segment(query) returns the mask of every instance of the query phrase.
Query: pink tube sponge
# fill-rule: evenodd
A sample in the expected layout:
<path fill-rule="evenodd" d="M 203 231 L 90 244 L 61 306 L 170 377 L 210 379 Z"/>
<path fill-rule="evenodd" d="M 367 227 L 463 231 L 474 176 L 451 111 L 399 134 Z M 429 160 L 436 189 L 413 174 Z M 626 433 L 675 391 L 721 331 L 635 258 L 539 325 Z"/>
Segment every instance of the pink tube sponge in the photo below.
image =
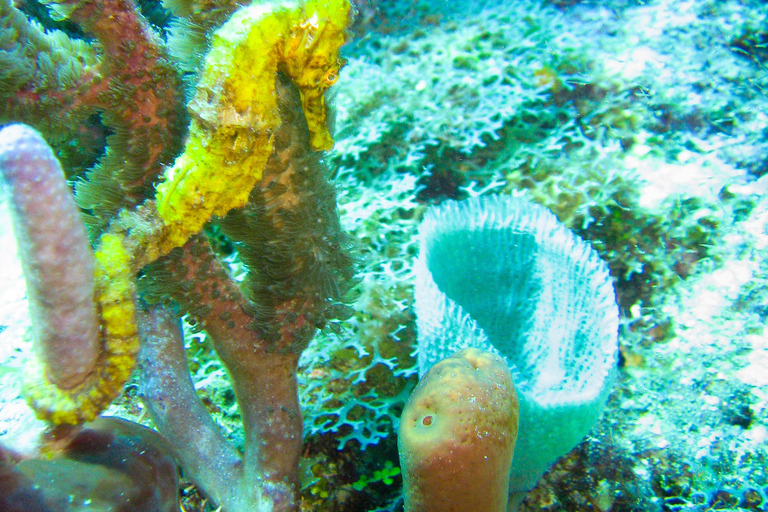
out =
<path fill-rule="evenodd" d="M 135 290 L 131 255 L 127 250 L 120 235 L 105 233 L 100 237 L 96 253 L 92 252 L 83 222 L 59 163 L 49 146 L 37 131 L 25 125 L 11 125 L 0 130 L 0 172 L 4 180 L 27 287 L 33 336 L 33 345 L 37 356 L 26 363 L 23 380 L 24 394 L 39 418 L 58 424 L 74 424 L 92 420 L 112 402 L 131 373 L 139 343 L 135 321 Z"/>
<path fill-rule="evenodd" d="M 417 385 L 402 414 L 399 430 L 398 446 L 404 482 L 405 512 L 502 512 L 506 511 L 510 469 L 518 428 L 518 400 L 508 368 L 498 355 L 468 347 L 434 365 Z"/>
<path fill-rule="evenodd" d="M 94 272 L 95 264 L 84 225 L 59 162 L 46 142 L 38 132 L 26 125 L 14 124 L 0 130 L 0 169 L 8 191 L 9 205 L 26 282 L 35 347 L 46 368 L 48 376 L 57 386 L 65 389 L 72 388 L 82 383 L 93 370 L 100 352 L 99 320 L 94 299 Z"/>

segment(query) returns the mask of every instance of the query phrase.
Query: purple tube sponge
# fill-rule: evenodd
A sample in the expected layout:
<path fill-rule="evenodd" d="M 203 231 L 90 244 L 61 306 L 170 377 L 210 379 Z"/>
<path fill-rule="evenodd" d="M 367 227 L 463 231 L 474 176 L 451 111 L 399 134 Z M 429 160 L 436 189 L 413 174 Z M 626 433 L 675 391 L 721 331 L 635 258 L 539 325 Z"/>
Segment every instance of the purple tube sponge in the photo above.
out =
<path fill-rule="evenodd" d="M 99 320 L 94 298 L 94 258 L 89 245 L 86 231 L 59 162 L 46 142 L 37 131 L 25 125 L 13 124 L 0 131 L 0 166 L 10 202 L 10 210 L 26 282 L 35 347 L 39 357 L 45 366 L 48 378 L 60 388 L 69 389 L 83 382 L 94 367 L 100 351 L 99 340 Z"/>
<path fill-rule="evenodd" d="M 92 253 L 85 228 L 59 163 L 48 145 L 38 132 L 26 125 L 11 125 L 0 131 L 0 167 L 7 190 L 26 283 L 33 329 L 33 342 L 38 358 L 25 367 L 25 396 L 38 416 L 55 424 L 74 424 L 92 420 L 119 394 L 133 367 L 138 346 L 138 335 L 135 320 L 135 288 L 130 256 L 120 236 L 107 233 L 100 237 L 97 250 Z"/>

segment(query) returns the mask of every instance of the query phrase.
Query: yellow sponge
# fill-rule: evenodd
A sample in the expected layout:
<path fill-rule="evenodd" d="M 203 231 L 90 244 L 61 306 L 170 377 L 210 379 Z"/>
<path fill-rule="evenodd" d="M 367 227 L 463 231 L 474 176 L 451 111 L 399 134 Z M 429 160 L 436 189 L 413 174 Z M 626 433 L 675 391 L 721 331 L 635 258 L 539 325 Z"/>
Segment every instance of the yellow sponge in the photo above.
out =
<path fill-rule="evenodd" d="M 506 512 L 510 470 L 517 434 L 519 413 L 517 396 L 507 366 L 499 356 L 469 347 L 434 365 L 417 385 L 402 414 L 398 442 L 400 461 L 404 482 L 405 512 Z"/>

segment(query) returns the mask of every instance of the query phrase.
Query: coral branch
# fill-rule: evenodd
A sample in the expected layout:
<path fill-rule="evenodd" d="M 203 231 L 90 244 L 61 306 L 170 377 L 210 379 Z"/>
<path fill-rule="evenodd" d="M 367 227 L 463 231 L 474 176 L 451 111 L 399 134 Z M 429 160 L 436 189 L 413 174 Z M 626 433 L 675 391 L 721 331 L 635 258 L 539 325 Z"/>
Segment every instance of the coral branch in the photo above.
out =
<path fill-rule="evenodd" d="M 291 507 L 295 504 L 298 490 L 298 461 L 300 457 L 302 438 L 302 418 L 297 395 L 296 367 L 300 352 L 292 347 L 294 333 L 286 333 L 277 343 L 264 337 L 261 331 L 253 327 L 254 318 L 245 310 L 253 310 L 236 285 L 226 274 L 204 238 L 195 237 L 182 248 L 174 251 L 162 263 L 162 271 L 170 282 L 180 283 L 173 294 L 174 298 L 191 311 L 197 322 L 206 330 L 220 358 L 229 371 L 242 418 L 245 437 L 243 460 L 238 491 L 246 495 Z M 232 485 L 225 480 L 223 488 L 217 489 L 219 479 L 210 480 L 202 478 L 197 482 L 210 496 L 221 504 L 246 499 L 229 496 Z M 157 423 L 158 429 L 170 438 L 185 438 L 188 427 L 182 417 Z M 161 406 L 152 403 L 160 396 L 176 396 L 175 388 L 149 392 L 150 387 L 168 384 L 155 379 L 144 387 L 147 401 L 151 410 Z M 175 444 L 181 459 L 198 457 L 197 448 L 191 448 L 180 442 Z M 290 324 L 295 329 L 308 329 L 313 333 L 315 328 L 301 318 L 292 318 Z M 177 413 L 185 415 L 183 406 Z M 244 510 L 239 507 L 227 510 Z M 166 354 L 163 359 L 173 357 Z M 202 461 L 211 460 L 203 456 Z"/>
<path fill-rule="evenodd" d="M 101 159 L 76 186 L 77 205 L 92 214 L 87 217 L 94 239 L 120 210 L 133 207 L 151 194 L 158 177 L 182 149 L 187 120 L 180 74 L 168 60 L 163 44 L 143 18 L 132 0 L 84 1 L 64 1 L 50 5 L 62 16 L 77 22 L 88 35 L 95 37 L 100 45 L 89 45 L 58 31 L 44 32 L 7 1 L 1 0 L 0 48 L 7 50 L 7 70 L 0 73 L 0 118 L 27 122 L 42 131 L 64 157 L 71 177 L 82 177 L 83 168 L 92 166 L 100 155 Z M 106 138 L 107 150 L 101 157 L 105 136 L 111 132 Z"/>
<path fill-rule="evenodd" d="M 103 113 L 106 124 L 117 132 L 110 139 L 111 146 L 101 163 L 101 168 L 120 184 L 123 206 L 143 200 L 162 171 L 164 165 L 170 164 L 181 148 L 186 116 L 184 108 L 180 77 L 166 57 L 162 43 L 152 31 L 132 0 L 109 0 L 103 1 L 71 0 L 59 2 L 59 9 L 67 12 L 69 18 L 79 23 L 84 30 L 97 38 L 103 49 L 103 56 L 99 67 L 100 83 L 87 91 L 80 101 L 97 106 Z"/>
<path fill-rule="evenodd" d="M 206 492 L 211 499 L 229 509 L 238 503 L 241 489 L 233 483 L 239 480 L 242 469 L 241 461 L 234 448 L 230 446 L 198 399 L 190 377 L 183 345 L 180 322 L 173 314 L 160 308 L 141 314 L 141 326 L 142 346 L 139 357 L 141 396 L 158 431 L 175 434 L 166 437 L 172 445 L 172 450 L 189 477 Z"/>
<path fill-rule="evenodd" d="M 89 120 L 97 115 L 97 108 L 80 100 L 84 92 L 93 89 L 101 79 L 98 71 L 99 63 L 96 51 L 84 41 L 71 38 L 59 31 L 45 31 L 37 24 L 31 21 L 9 0 L 0 0 L 0 124 L 8 121 L 23 122 L 35 126 L 51 145 L 55 147 L 67 173 L 71 176 L 79 176 L 92 165 L 103 149 L 104 137 Z"/>
<path fill-rule="evenodd" d="M 281 123 L 272 136 L 272 149 L 261 179 L 251 192 L 247 205 L 216 221 L 237 246 L 242 262 L 254 270 L 240 287 L 226 272 L 204 237 L 196 236 L 146 269 L 140 282 L 146 299 L 152 301 L 170 295 L 199 327 L 205 330 L 230 374 L 243 423 L 245 439 L 241 470 L 235 479 L 192 477 L 210 497 L 230 511 L 249 510 L 247 503 L 264 503 L 271 510 L 294 510 L 298 505 L 299 478 L 298 467 L 302 442 L 302 416 L 298 401 L 296 373 L 298 358 L 317 329 L 335 310 L 350 277 L 351 267 L 335 207 L 335 193 L 325 177 L 326 171 L 310 150 L 310 135 L 301 105 L 300 90 L 284 76 L 276 80 L 276 100 Z M 186 442 L 187 410 L 193 407 L 167 408 L 163 398 L 181 393 L 172 383 L 155 377 L 146 387 L 161 387 L 144 393 L 149 410 L 162 409 L 164 418 L 156 424 L 165 436 L 182 440 L 173 444 L 185 466 L 196 468 L 212 459 Z M 194 429 L 204 431 L 203 438 L 213 436 L 195 412 Z M 172 357 L 166 351 L 161 360 Z"/>

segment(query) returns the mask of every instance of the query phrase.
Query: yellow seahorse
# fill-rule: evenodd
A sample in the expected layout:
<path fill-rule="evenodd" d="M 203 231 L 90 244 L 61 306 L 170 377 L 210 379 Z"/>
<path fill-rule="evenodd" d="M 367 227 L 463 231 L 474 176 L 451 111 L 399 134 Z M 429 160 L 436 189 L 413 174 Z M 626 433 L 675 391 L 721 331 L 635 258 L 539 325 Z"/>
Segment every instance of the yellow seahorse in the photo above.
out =
<path fill-rule="evenodd" d="M 313 150 L 327 150 L 333 147 L 333 140 L 327 127 L 324 93 L 336 80 L 344 61 L 339 55 L 339 49 L 344 42 L 350 7 L 349 0 L 308 0 L 307 2 L 285 1 L 274 4 L 259 4 L 241 8 L 215 34 L 195 94 L 189 106 L 193 118 L 185 151 L 167 171 L 157 188 L 156 201 L 158 214 L 166 226 L 158 248 L 160 255 L 182 245 L 214 215 L 222 216 L 232 209 L 244 206 L 253 187 L 259 179 L 273 148 L 272 135 L 280 123 L 277 101 L 276 80 L 280 71 L 296 84 L 300 92 Z"/>
<path fill-rule="evenodd" d="M 287 1 L 243 7 L 215 33 L 195 95 L 189 105 L 192 121 L 185 151 L 165 173 L 156 193 L 156 207 L 161 224 L 159 237 L 153 228 L 143 235 L 139 213 L 122 225 L 119 219 L 113 224 L 114 231 L 101 234 L 96 250 L 95 299 L 99 305 L 102 337 L 102 353 L 91 376 L 75 388 L 64 390 L 52 384 L 39 360 L 30 362 L 25 373 L 25 395 L 38 416 L 55 424 L 74 424 L 93 419 L 110 404 L 130 375 L 139 345 L 135 309 L 135 273 L 138 268 L 175 248 L 181 246 L 214 215 L 222 216 L 232 209 L 244 206 L 252 189 L 259 179 L 273 149 L 272 134 L 281 123 L 277 102 L 276 79 L 282 72 L 296 84 L 300 92 L 313 150 L 329 150 L 334 144 L 327 127 L 324 93 L 336 80 L 344 61 L 339 55 L 339 49 L 344 42 L 350 7 L 349 0 L 309 0 L 305 2 Z"/>

